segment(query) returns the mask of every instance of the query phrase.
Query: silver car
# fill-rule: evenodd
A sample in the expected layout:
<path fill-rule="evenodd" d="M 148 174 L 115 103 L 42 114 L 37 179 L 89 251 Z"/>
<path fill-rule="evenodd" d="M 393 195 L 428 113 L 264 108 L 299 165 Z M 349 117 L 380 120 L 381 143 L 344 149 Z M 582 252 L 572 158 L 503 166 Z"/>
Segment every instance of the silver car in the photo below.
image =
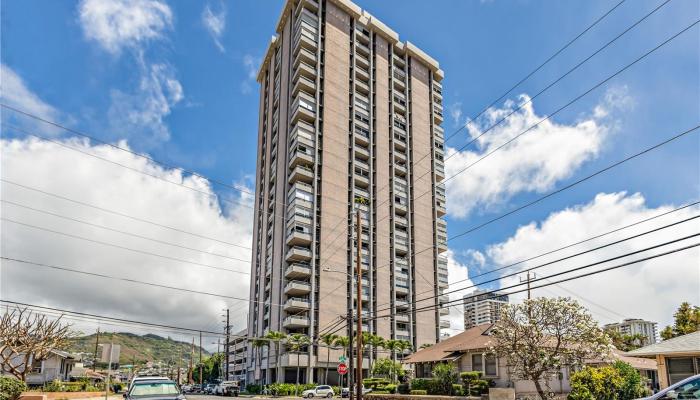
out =
<path fill-rule="evenodd" d="M 663 400 L 700 399 L 700 374 L 683 380 L 651 396 L 647 397 L 641 400 Z"/>

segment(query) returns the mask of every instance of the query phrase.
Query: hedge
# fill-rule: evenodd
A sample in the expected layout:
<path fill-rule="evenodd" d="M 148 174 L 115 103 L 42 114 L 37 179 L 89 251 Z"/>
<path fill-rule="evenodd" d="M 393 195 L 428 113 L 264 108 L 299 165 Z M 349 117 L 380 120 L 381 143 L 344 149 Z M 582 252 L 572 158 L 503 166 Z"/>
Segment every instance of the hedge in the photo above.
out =
<path fill-rule="evenodd" d="M 0 400 L 17 400 L 21 394 L 23 392 L 27 390 L 27 386 L 24 382 L 12 377 L 0 376 Z"/>
<path fill-rule="evenodd" d="M 427 391 L 425 390 L 411 390 L 410 393 L 412 395 L 427 395 Z"/>

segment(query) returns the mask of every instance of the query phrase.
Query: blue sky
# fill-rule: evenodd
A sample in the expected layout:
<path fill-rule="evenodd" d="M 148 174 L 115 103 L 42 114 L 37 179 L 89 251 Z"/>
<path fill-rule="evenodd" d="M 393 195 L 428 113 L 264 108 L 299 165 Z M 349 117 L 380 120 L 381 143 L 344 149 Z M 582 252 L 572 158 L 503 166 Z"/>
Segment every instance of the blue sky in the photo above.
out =
<path fill-rule="evenodd" d="M 20 78 L 25 87 L 53 109 L 48 116 L 110 142 L 125 139 L 132 148 L 167 162 L 227 182 L 250 185 L 254 174 L 257 133 L 258 87 L 254 76 L 284 3 L 280 1 L 175 1 L 158 3 L 168 10 L 165 24 L 106 44 L 105 36 L 91 36 L 82 2 L 25 0 L 2 2 L 2 63 Z M 444 123 L 446 136 L 482 109 L 612 6 L 610 1 L 453 0 L 431 1 L 408 0 L 356 1 L 359 5 L 437 59 L 445 73 L 444 87 L 446 119 Z M 449 235 L 455 234 L 694 125 L 700 120 L 700 31 L 697 26 L 553 118 L 552 134 L 586 120 L 598 125 L 591 150 L 568 149 L 581 160 L 557 167 L 559 175 L 537 188 L 527 184 L 508 193 L 496 193 L 456 216 L 451 210 L 448 219 Z M 450 244 L 454 259 L 461 266 L 473 264 L 472 251 L 487 253 L 489 247 L 511 238 L 519 226 L 546 219 L 551 213 L 592 202 L 597 193 L 641 193 L 649 211 L 668 204 L 679 205 L 697 198 L 700 190 L 699 141 L 695 133 L 565 193 Z M 621 39 L 533 102 L 534 116 L 548 114 L 699 18 L 700 4 L 693 0 L 673 0 Z M 519 94 L 533 95 L 649 11 L 662 1 L 628 0 L 613 13 L 506 98 L 517 102 Z M 127 112 L 142 108 L 149 103 L 157 115 L 124 122 Z M 475 170 L 481 170 L 483 179 L 499 168 L 486 158 Z M 456 148 L 468 141 L 465 129 L 449 145 Z M 218 23 L 219 31 L 204 22 L 207 8 Z M 517 157 L 546 158 L 547 154 L 528 154 L 513 148 Z M 533 166 L 525 181 L 541 172 Z M 497 133 L 506 137 L 514 133 L 505 129 Z M 521 167 L 516 163 L 505 177 Z M 4 129 L 5 138 L 17 135 Z M 509 108 L 500 101 L 495 108 Z"/>

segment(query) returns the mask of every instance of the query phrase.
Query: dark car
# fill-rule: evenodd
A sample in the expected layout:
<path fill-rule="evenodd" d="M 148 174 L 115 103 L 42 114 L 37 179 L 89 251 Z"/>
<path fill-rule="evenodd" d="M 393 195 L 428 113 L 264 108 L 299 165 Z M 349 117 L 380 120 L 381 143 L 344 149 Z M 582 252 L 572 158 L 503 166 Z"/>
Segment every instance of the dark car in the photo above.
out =
<path fill-rule="evenodd" d="M 128 400 L 184 400 L 185 396 L 181 392 L 177 384 L 171 380 L 140 380 L 133 383 L 127 392 L 122 396 Z"/>

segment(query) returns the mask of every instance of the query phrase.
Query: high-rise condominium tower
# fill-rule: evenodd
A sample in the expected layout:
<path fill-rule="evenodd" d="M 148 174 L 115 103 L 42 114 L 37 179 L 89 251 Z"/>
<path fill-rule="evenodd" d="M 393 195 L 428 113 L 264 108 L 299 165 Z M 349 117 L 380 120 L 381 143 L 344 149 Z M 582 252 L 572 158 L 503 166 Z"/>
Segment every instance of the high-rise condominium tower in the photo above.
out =
<path fill-rule="evenodd" d="M 481 324 L 488 323 L 496 323 L 500 318 L 501 308 L 509 302 L 508 295 L 490 292 L 481 290 L 478 290 L 473 293 L 464 296 L 464 330 L 469 329 Z"/>
<path fill-rule="evenodd" d="M 387 339 L 404 339 L 416 347 L 437 342 L 441 328 L 450 326 L 439 318 L 449 310 L 413 311 L 412 302 L 426 298 L 417 307 L 436 305 L 447 298 L 440 293 L 447 285 L 447 260 L 439 255 L 446 251 L 445 196 L 443 154 L 442 73 L 437 62 L 410 42 L 400 42 L 398 34 L 348 0 L 288 0 L 277 23 L 277 32 L 267 50 L 257 77 L 260 86 L 260 101 L 253 254 L 250 295 L 249 336 L 260 337 L 271 331 L 303 334 L 315 340 L 328 331 L 344 336 L 350 335 L 345 319 L 356 298 L 356 273 L 355 208 L 361 208 L 362 310 L 366 323 L 363 329 Z M 314 345 L 304 347 L 302 354 L 285 352 L 284 345 L 278 358 L 275 343 L 257 349 L 249 348 L 249 382 L 295 381 L 297 363 L 302 370 L 302 381 L 324 382 L 326 368 L 330 369 L 329 383 L 338 382 L 335 370 L 341 352 Z"/>

